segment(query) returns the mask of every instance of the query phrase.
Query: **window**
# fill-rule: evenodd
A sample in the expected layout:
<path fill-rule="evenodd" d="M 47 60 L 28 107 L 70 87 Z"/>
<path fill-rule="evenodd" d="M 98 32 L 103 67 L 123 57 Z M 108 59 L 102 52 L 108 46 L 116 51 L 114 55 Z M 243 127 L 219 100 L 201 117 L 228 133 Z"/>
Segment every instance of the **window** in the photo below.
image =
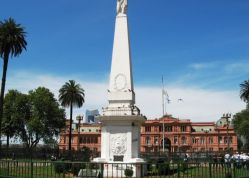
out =
<path fill-rule="evenodd" d="M 150 126 L 146 126 L 145 128 L 145 132 L 151 132 L 151 127 Z"/>
<path fill-rule="evenodd" d="M 196 141 L 195 137 L 192 137 L 192 142 L 193 144 L 197 142 Z"/>
<path fill-rule="evenodd" d="M 158 145 L 158 136 L 155 136 L 154 139 L 154 144 Z"/>
<path fill-rule="evenodd" d="M 165 132 L 172 132 L 172 126 L 166 126 L 165 128 Z"/>
<path fill-rule="evenodd" d="M 232 137 L 229 137 L 229 143 L 232 144 L 233 140 L 232 141 Z"/>
<path fill-rule="evenodd" d="M 218 141 L 220 144 L 224 142 L 222 142 L 222 138 L 221 135 L 218 139 Z"/>
<path fill-rule="evenodd" d="M 182 126 L 180 127 L 181 131 L 182 132 L 186 132 L 186 126 Z"/>
<path fill-rule="evenodd" d="M 181 138 L 182 144 L 186 144 L 186 137 L 183 137 Z"/>
<path fill-rule="evenodd" d="M 177 144 L 178 142 L 178 137 L 176 136 L 174 136 L 174 144 Z"/>
<path fill-rule="evenodd" d="M 228 142 L 228 138 L 226 137 L 224 137 L 224 143 L 227 144 Z"/>
<path fill-rule="evenodd" d="M 213 137 L 209 137 L 209 144 L 213 144 Z"/>
<path fill-rule="evenodd" d="M 146 136 L 146 144 L 149 145 L 150 143 L 150 137 L 148 136 Z"/>
<path fill-rule="evenodd" d="M 157 132 L 158 132 L 158 126 L 154 126 L 154 131 Z"/>
<path fill-rule="evenodd" d="M 204 137 L 201 137 L 200 142 L 200 144 L 204 144 L 205 142 L 205 141 Z"/>

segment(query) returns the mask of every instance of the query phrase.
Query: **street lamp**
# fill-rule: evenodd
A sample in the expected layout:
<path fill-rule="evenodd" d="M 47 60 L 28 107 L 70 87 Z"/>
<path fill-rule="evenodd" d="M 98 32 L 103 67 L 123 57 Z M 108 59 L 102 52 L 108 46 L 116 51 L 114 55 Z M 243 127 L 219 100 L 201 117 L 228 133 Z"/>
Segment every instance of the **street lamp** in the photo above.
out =
<path fill-rule="evenodd" d="M 229 118 L 231 118 L 231 113 L 225 113 L 227 114 L 223 114 L 223 118 L 227 119 L 226 120 L 226 127 L 227 135 L 226 133 L 227 137 L 227 149 L 229 152 L 230 148 L 230 143 L 229 132 L 228 131 L 230 123 Z"/>
<path fill-rule="evenodd" d="M 80 138 L 79 140 L 80 132 L 80 123 L 82 119 L 83 121 L 83 116 L 79 115 L 76 117 L 76 119 L 78 122 L 78 140 L 77 149 L 79 152 L 80 146 Z"/>

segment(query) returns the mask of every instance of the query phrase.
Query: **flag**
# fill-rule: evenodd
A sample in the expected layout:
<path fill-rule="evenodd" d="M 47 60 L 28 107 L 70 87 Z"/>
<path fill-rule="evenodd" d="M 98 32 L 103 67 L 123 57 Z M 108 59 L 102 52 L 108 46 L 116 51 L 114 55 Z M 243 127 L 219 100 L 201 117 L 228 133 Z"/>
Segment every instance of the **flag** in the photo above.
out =
<path fill-rule="evenodd" d="M 170 103 L 169 95 L 168 94 L 166 90 L 164 89 L 162 89 L 162 97 L 165 97 L 168 104 L 169 103 Z"/>

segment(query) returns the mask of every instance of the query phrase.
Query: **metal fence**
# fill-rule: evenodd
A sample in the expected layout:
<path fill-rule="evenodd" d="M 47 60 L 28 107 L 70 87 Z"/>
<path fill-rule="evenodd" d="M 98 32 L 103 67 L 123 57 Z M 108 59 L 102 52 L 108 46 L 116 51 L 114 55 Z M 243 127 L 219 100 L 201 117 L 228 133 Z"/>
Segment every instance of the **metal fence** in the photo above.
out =
<path fill-rule="evenodd" d="M 66 161 L 41 161 L 31 160 L 27 161 L 23 160 L 0 160 L 0 177 L 10 178 L 91 178 L 95 177 L 102 178 L 130 177 L 145 178 L 249 178 L 249 163 L 245 162 L 235 162 L 227 164 L 215 163 L 203 163 L 181 162 L 176 163 L 172 162 L 156 163 L 129 164 L 121 163 L 114 163 L 110 164 L 102 163 L 70 162 Z"/>
<path fill-rule="evenodd" d="M 22 148 L 18 147 L 20 148 L 2 148 L 1 152 L 0 153 L 0 159 L 37 159 L 46 161 L 51 159 L 51 157 L 55 157 L 59 159 L 62 158 L 69 159 L 75 161 L 85 161 L 80 159 L 79 158 L 85 157 L 85 153 L 80 150 L 80 151 L 73 150 L 71 151 L 65 150 L 61 150 L 53 148 L 46 147 L 34 148 L 30 150 L 26 148 Z M 157 160 L 161 158 L 168 161 L 172 160 L 175 161 L 179 161 L 183 159 L 186 153 L 188 153 L 190 157 L 191 160 L 201 162 L 209 162 L 213 160 L 215 154 L 220 159 L 224 157 L 224 155 L 228 152 L 224 151 L 210 151 L 212 152 L 206 151 L 200 151 L 198 152 L 172 152 L 168 153 L 154 152 L 141 152 L 140 157 L 145 159 L 147 160 L 152 159 Z M 89 155 L 91 158 L 98 157 L 101 153 L 90 150 Z M 240 150 L 239 153 L 249 153 L 249 150 Z M 231 155 L 238 151 L 230 151 Z M 222 160 L 219 161 L 222 162 Z"/>

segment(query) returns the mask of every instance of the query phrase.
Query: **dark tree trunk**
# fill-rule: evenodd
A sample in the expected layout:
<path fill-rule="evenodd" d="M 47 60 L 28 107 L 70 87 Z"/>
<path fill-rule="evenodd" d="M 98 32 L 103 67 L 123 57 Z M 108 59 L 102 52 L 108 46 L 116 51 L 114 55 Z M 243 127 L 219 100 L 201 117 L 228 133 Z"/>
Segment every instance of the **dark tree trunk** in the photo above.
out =
<path fill-rule="evenodd" d="M 72 122 L 73 108 L 72 101 L 70 104 L 70 119 L 69 132 L 69 151 L 71 151 L 71 146 L 72 132 Z"/>
<path fill-rule="evenodd" d="M 4 52 L 3 68 L 2 79 L 1 88 L 0 103 L 0 151 L 1 153 L 2 143 L 1 139 L 2 137 L 2 124 L 3 110 L 4 94 L 5 90 L 6 76 L 7 72 L 8 62 L 9 53 L 7 51 L 5 54 Z"/>

